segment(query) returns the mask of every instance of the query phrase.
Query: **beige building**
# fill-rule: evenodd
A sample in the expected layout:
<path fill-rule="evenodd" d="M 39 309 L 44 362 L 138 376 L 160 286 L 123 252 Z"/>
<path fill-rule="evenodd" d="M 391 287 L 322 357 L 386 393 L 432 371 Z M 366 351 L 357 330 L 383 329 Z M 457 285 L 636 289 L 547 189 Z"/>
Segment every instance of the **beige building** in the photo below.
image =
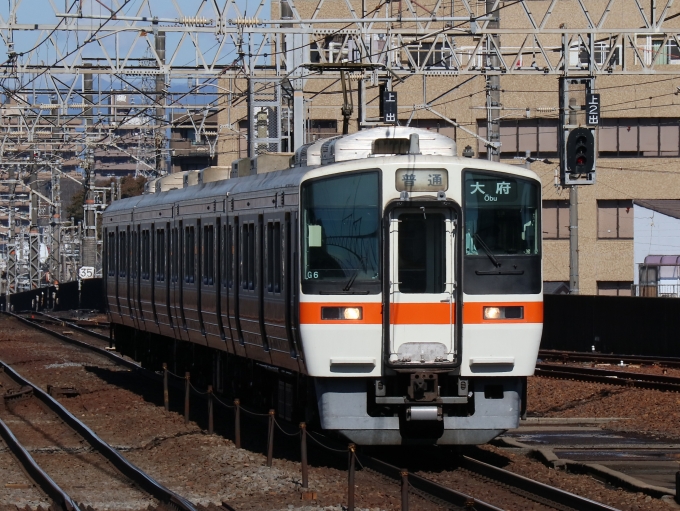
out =
<path fill-rule="evenodd" d="M 601 122 L 597 132 L 598 161 L 595 184 L 579 188 L 579 241 L 580 293 L 628 295 L 634 279 L 633 248 L 634 199 L 680 199 L 680 65 L 676 76 L 643 74 L 643 66 L 656 59 L 657 68 L 674 71 L 680 60 L 680 49 L 671 38 L 632 34 L 629 39 L 598 37 L 592 57 L 602 69 L 620 70 L 624 63 L 632 75 L 598 74 L 594 90 L 601 95 Z M 539 160 L 531 165 L 543 181 L 544 280 L 552 290 L 569 281 L 569 190 L 559 186 L 557 179 L 558 88 L 559 76 L 542 71 L 548 58 L 552 66 L 559 66 L 559 54 L 546 45 L 546 41 L 559 50 L 561 41 L 559 33 L 543 39 L 543 49 L 523 42 L 525 36 L 508 34 L 501 39 L 505 64 L 528 71 L 523 75 L 501 75 L 501 160 L 524 166 L 526 153 Z M 486 158 L 485 145 L 462 128 L 486 137 L 486 79 L 484 75 L 425 76 L 416 72 L 393 81 L 393 90 L 398 93 L 400 123 L 437 130 L 457 140 L 459 155 L 470 145 L 475 158 Z M 337 77 L 311 76 L 304 87 L 307 140 L 342 133 L 342 89 Z M 455 50 L 435 38 L 405 41 L 392 53 L 393 65 L 408 68 L 426 61 L 445 72 L 453 62 L 453 55 L 481 59 L 474 51 L 478 40 L 463 35 L 456 39 Z M 223 104 L 218 125 L 227 127 L 226 136 L 220 140 L 218 165 L 229 165 L 232 160 L 247 155 L 247 113 L 244 101 L 234 106 Z M 539 0 L 528 3 L 535 19 L 541 20 L 551 4 L 554 9 L 547 27 L 556 29 L 580 25 L 577 0 L 548 1 Z M 352 49 L 337 35 L 314 36 L 309 55 L 310 61 L 352 59 Z M 634 28 L 640 26 L 640 13 L 634 3 L 618 4 L 606 20 L 610 26 Z M 507 4 L 500 15 L 502 28 L 526 25 L 525 13 L 519 4 Z M 366 118 L 370 121 L 379 117 L 378 84 L 366 79 Z M 588 58 L 576 37 L 568 52 L 569 66 L 577 70 Z M 346 2 L 325 2 L 324 18 L 351 17 Z M 391 15 L 400 3 L 365 2 L 367 12 Z M 299 0 L 294 5 L 302 18 L 310 18 L 319 2 Z M 606 0 L 587 2 L 591 17 L 597 21 L 604 13 Z M 357 81 L 362 75 L 353 75 L 354 115 L 349 131 L 358 130 Z M 223 87 L 235 93 L 247 90 L 245 81 L 223 80 Z M 272 2 L 272 18 L 290 13 L 286 3 Z M 372 38 L 369 48 L 380 48 L 380 37 Z M 473 7 L 483 16 L 485 4 L 478 1 Z M 261 76 L 274 76 L 274 70 L 261 70 Z M 360 12 L 361 2 L 354 0 L 351 5 Z M 452 2 L 448 13 L 460 14 Z M 578 123 L 585 123 L 583 111 L 578 113 Z M 455 120 L 457 128 L 444 118 Z"/>

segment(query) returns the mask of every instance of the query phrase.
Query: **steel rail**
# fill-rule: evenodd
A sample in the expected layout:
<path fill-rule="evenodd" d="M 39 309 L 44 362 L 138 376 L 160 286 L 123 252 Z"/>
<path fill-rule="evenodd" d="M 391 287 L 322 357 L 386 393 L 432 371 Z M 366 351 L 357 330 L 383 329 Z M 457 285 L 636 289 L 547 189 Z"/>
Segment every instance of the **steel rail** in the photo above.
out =
<path fill-rule="evenodd" d="M 25 379 L 5 363 L 0 361 L 0 365 L 11 378 L 22 385 L 32 387 L 35 396 L 54 412 L 72 429 L 85 439 L 94 449 L 108 460 L 125 476 L 136 483 L 145 491 L 163 503 L 173 505 L 183 511 L 197 511 L 193 504 L 184 498 L 165 487 L 125 458 L 115 449 L 105 442 L 93 431 L 89 427 L 79 420 L 57 401 L 36 385 Z"/>
<path fill-rule="evenodd" d="M 639 388 L 665 391 L 680 392 L 680 379 L 671 377 L 655 377 L 652 375 L 648 375 L 637 373 L 570 367 L 566 366 L 552 366 L 544 364 L 537 364 L 535 372 L 536 376 L 552 377 L 562 379 L 574 379 L 584 381 Z M 666 381 L 659 381 L 663 378 Z"/>
<path fill-rule="evenodd" d="M 93 331 L 74 323 L 69 322 L 60 318 L 53 316 L 47 314 L 42 312 L 38 312 L 40 315 L 74 329 L 95 337 L 99 339 L 107 341 L 107 342 L 111 340 L 109 336 Z"/>
<path fill-rule="evenodd" d="M 127 360 L 113 352 L 109 351 L 79 340 L 70 337 L 45 327 L 29 319 L 12 312 L 4 311 L 4 313 L 19 320 L 20 321 L 44 332 L 65 342 L 72 344 L 91 350 L 131 369 L 141 369 L 141 366 L 135 362 Z M 96 333 L 87 331 L 86 333 L 96 336 Z"/>
<path fill-rule="evenodd" d="M 426 498 L 431 497 L 446 504 L 457 506 L 462 508 L 471 509 L 478 511 L 503 511 L 503 509 L 447 487 L 428 479 L 409 472 L 408 478 L 409 485 L 418 493 Z M 363 467 L 368 468 L 389 478 L 400 482 L 402 478 L 400 469 L 388 463 L 369 456 L 357 453 L 357 457 Z"/>
<path fill-rule="evenodd" d="M 650 356 L 636 355 L 606 354 L 586 352 L 574 352 L 558 350 L 540 350 L 538 355 L 540 359 L 556 359 L 562 361 L 569 361 L 616 362 L 623 361 L 631 363 L 664 365 L 670 367 L 676 367 L 680 368 L 680 358 L 676 357 Z"/>
<path fill-rule="evenodd" d="M 59 506 L 67 511 L 80 511 L 79 507 L 68 494 L 57 485 L 47 473 L 43 471 L 30 454 L 17 439 L 4 421 L 0 420 L 0 435 L 11 451 L 21 464 L 31 479 Z"/>
<path fill-rule="evenodd" d="M 531 479 L 497 467 L 488 464 L 470 457 L 463 455 L 461 466 L 466 469 L 537 496 L 555 503 L 581 511 L 619 511 L 615 508 L 607 505 Z"/>

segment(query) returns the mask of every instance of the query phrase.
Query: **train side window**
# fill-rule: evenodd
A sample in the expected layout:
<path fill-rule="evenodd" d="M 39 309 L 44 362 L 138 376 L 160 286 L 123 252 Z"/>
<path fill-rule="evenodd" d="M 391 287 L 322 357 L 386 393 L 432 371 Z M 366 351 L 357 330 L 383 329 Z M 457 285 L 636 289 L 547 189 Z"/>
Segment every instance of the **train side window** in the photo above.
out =
<path fill-rule="evenodd" d="M 248 226 L 248 253 L 249 257 L 248 268 L 248 287 L 250 290 L 254 290 L 256 286 L 255 263 L 255 234 L 254 223 L 250 223 Z"/>
<path fill-rule="evenodd" d="M 116 270 L 116 266 L 115 237 L 115 233 L 109 231 L 108 236 L 108 247 L 107 254 L 108 276 L 115 277 Z"/>
<path fill-rule="evenodd" d="M 119 259 L 121 263 L 119 266 L 119 277 L 125 277 L 126 275 L 128 255 L 127 249 L 126 236 L 126 232 L 120 232 L 119 249 Z"/>
<path fill-rule="evenodd" d="M 204 236 L 203 251 L 203 283 L 209 285 L 214 284 L 214 276 L 215 272 L 214 263 L 214 226 L 210 225 L 205 225 L 203 232 Z"/>
<path fill-rule="evenodd" d="M 165 279 L 166 264 L 165 261 L 165 231 L 162 229 L 156 230 L 156 280 L 162 283 Z"/>
<path fill-rule="evenodd" d="M 227 235 L 226 240 L 227 246 L 226 253 L 225 262 L 227 266 L 226 279 L 228 287 L 232 289 L 234 282 L 234 240 L 233 236 L 234 236 L 232 224 L 227 227 Z"/>
<path fill-rule="evenodd" d="M 280 222 L 271 222 L 267 224 L 267 291 L 274 293 L 281 293 L 281 233 Z"/>
<path fill-rule="evenodd" d="M 280 222 L 275 222 L 273 226 L 274 230 L 273 236 L 274 246 L 273 250 L 274 254 L 274 260 L 273 289 L 275 293 L 281 293 L 282 271 L 282 259 L 281 226 Z"/>
<path fill-rule="evenodd" d="M 274 256 L 273 227 L 273 223 L 268 223 L 266 228 L 267 232 L 266 239 L 266 255 L 267 253 L 266 261 L 266 265 L 267 270 L 266 275 L 267 291 L 270 292 L 274 291 L 273 275 L 274 271 Z"/>
<path fill-rule="evenodd" d="M 172 264 L 171 268 L 172 282 L 178 282 L 178 262 L 179 258 L 178 237 L 178 228 L 172 229 L 171 246 L 171 264 Z"/>
<path fill-rule="evenodd" d="M 151 247 L 150 246 L 150 234 L 149 230 L 143 230 L 142 232 L 141 263 L 142 261 L 141 278 L 144 280 L 149 280 L 150 276 Z"/>
<path fill-rule="evenodd" d="M 130 236 L 131 248 L 131 255 L 130 276 L 133 280 L 137 278 L 138 248 L 138 234 L 136 231 L 132 231 Z"/>
<path fill-rule="evenodd" d="M 190 283 L 194 283 L 195 279 L 195 238 L 194 227 L 185 227 L 185 282 Z"/>
<path fill-rule="evenodd" d="M 250 259 L 248 253 L 249 249 L 248 224 L 242 224 L 241 249 L 241 285 L 243 289 L 248 289 L 249 263 Z"/>
<path fill-rule="evenodd" d="M 229 279 L 228 272 L 229 265 L 228 264 L 228 252 L 229 242 L 227 239 L 227 235 L 228 229 L 227 225 L 222 225 L 222 237 L 220 241 L 220 248 L 222 255 L 220 260 L 221 268 L 221 281 L 223 287 L 227 287 Z"/>

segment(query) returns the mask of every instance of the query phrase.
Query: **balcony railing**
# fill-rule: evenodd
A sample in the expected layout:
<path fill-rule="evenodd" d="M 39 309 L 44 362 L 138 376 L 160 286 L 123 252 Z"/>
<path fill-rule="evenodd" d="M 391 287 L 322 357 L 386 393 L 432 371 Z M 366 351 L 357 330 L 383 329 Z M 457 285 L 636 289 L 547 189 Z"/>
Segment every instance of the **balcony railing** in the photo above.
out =
<path fill-rule="evenodd" d="M 645 297 L 667 297 L 680 298 L 680 285 L 632 285 L 632 296 Z"/>

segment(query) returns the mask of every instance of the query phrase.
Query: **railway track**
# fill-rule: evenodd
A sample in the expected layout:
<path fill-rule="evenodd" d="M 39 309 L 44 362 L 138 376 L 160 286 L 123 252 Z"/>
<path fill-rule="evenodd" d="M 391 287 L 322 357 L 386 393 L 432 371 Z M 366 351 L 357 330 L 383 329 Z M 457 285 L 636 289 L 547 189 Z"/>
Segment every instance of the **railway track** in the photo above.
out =
<path fill-rule="evenodd" d="M 455 470 L 465 471 L 467 475 L 495 488 L 495 492 L 502 491 L 515 495 L 522 499 L 542 504 L 545 509 L 554 509 L 562 511 L 584 510 L 589 511 L 610 511 L 616 509 L 611 507 L 512 473 L 466 456 L 455 456 L 459 463 Z M 474 509 L 478 511 L 502 511 L 502 507 L 494 505 L 474 496 L 455 490 L 451 486 L 422 475 L 408 472 L 408 481 L 411 492 L 436 504 L 456 509 Z M 11 314 L 24 322 L 69 343 L 74 343 L 108 357 L 116 362 L 144 373 L 156 380 L 159 376 L 142 368 L 134 362 L 125 359 L 100 346 L 103 340 L 101 335 L 83 328 L 77 331 L 90 338 L 92 344 L 83 339 L 75 339 L 73 334 L 65 334 L 61 331 L 64 326 L 73 327 L 69 325 L 64 325 L 60 319 L 47 315 L 28 314 L 24 315 Z M 359 454 L 358 459 L 363 467 L 395 482 L 402 483 L 402 469 L 376 457 Z M 343 446 L 338 442 L 337 447 Z"/>
<path fill-rule="evenodd" d="M 680 378 L 668 376 L 633 372 L 560 365 L 536 364 L 535 376 L 585 381 L 589 382 L 600 383 L 653 390 L 680 392 Z"/>
<path fill-rule="evenodd" d="M 560 361 L 565 363 L 576 362 L 611 363 L 615 364 L 622 361 L 627 364 L 658 365 L 675 368 L 680 368 L 680 358 L 674 357 L 643 356 L 635 355 L 604 354 L 592 352 L 576 352 L 556 350 L 540 350 L 538 358 L 542 360 L 551 360 Z"/>
<path fill-rule="evenodd" d="M 0 379 L 3 392 L 3 409 L 0 413 L 0 436 L 36 484 L 62 509 L 76 511 L 85 509 L 85 505 L 76 502 L 85 502 L 88 508 L 102 496 L 90 496 L 102 488 L 119 495 L 120 501 L 138 500 L 157 509 L 172 509 L 184 511 L 197 511 L 196 507 L 187 500 L 166 488 L 126 459 L 50 395 L 5 364 L 0 361 Z"/>
<path fill-rule="evenodd" d="M 453 459 L 459 477 L 473 479 L 486 485 L 488 493 L 494 495 L 494 500 L 507 501 L 508 497 L 504 493 L 519 497 L 520 503 L 515 498 L 509 507 L 513 509 L 519 505 L 529 506 L 536 502 L 544 507 L 540 508 L 563 511 L 617 511 L 615 508 L 542 483 L 494 466 L 466 455 L 452 454 L 449 449 L 435 449 L 432 455 L 436 459 L 435 463 L 450 466 Z M 408 480 L 411 492 L 442 506 L 481 511 L 494 511 L 502 508 L 469 494 L 452 489 L 449 484 L 419 474 L 408 472 Z M 404 470 L 373 456 L 359 455 L 360 462 L 366 468 L 396 482 L 400 482 L 404 476 Z M 442 472 L 438 478 L 446 480 L 446 473 Z M 488 492 L 489 485 L 494 489 Z M 520 499 L 527 499 L 522 504 Z"/>

